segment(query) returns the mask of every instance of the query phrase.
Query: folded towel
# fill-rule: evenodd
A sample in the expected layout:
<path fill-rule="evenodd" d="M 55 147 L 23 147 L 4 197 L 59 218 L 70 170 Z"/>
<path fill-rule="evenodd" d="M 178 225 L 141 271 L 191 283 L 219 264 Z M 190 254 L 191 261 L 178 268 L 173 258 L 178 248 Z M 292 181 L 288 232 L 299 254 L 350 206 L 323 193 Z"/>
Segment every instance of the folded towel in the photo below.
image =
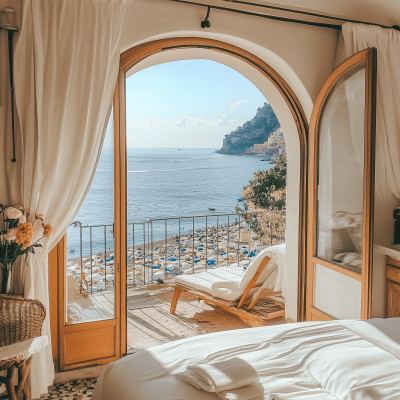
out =
<path fill-rule="evenodd" d="M 251 385 L 256 383 L 260 380 L 257 372 L 249 363 L 242 359 L 237 357 L 235 357 L 228 360 L 214 363 L 206 364 L 189 365 L 184 372 L 175 374 L 175 377 L 192 385 L 199 389 L 209 392 L 225 392 Z M 228 399 L 231 397 L 224 397 Z"/>

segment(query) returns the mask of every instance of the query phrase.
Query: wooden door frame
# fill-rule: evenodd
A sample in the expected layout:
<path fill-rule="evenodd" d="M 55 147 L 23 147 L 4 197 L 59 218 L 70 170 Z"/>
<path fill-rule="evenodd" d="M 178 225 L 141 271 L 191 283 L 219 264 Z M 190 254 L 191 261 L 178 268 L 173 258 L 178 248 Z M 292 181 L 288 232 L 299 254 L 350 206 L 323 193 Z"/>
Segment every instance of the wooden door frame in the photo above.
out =
<path fill-rule="evenodd" d="M 114 273 L 116 278 L 114 307 L 115 318 L 71 324 L 66 324 L 66 304 L 67 300 L 66 283 L 67 235 L 64 236 L 49 254 L 49 286 L 51 334 L 53 357 L 56 372 L 66 371 L 89 366 L 105 364 L 122 358 L 121 336 L 123 336 L 121 329 L 121 307 L 120 300 L 122 296 L 122 290 L 117 282 L 127 283 L 121 276 L 121 271 L 126 270 L 126 254 L 126 220 L 120 219 L 126 216 L 126 198 L 124 176 L 126 161 L 124 148 L 120 147 L 122 142 L 125 147 L 125 140 L 121 140 L 117 124 L 119 120 L 118 114 L 118 105 L 116 101 L 118 94 L 118 83 L 113 98 L 114 144 L 114 213 L 115 269 Z M 87 335 L 108 337 L 114 342 L 112 346 L 108 343 L 104 347 L 105 351 L 97 356 L 87 360 L 79 360 L 79 354 L 72 354 L 66 351 L 68 336 Z"/>
<path fill-rule="evenodd" d="M 370 48 L 361 51 L 348 58 L 335 69 L 325 82 L 320 91 L 314 105 L 310 122 L 310 135 L 309 139 L 310 147 L 309 155 L 310 159 L 308 186 L 309 215 L 308 224 L 310 231 L 307 238 L 307 286 L 306 313 L 307 320 L 333 319 L 332 317 L 313 306 L 314 268 L 314 264 L 316 263 L 357 280 L 361 281 L 361 319 L 371 318 L 372 298 L 372 271 L 374 196 L 374 190 L 375 168 L 370 167 L 375 165 L 375 146 L 371 143 L 375 143 L 376 73 L 376 48 Z M 326 101 L 332 89 L 338 80 L 349 70 L 362 62 L 366 62 L 366 82 L 365 91 L 366 95 L 364 133 L 364 168 L 363 197 L 363 235 L 362 252 L 363 256 L 362 273 L 358 274 L 337 264 L 333 264 L 316 256 L 316 234 L 315 229 L 317 217 L 316 212 L 317 179 L 318 163 L 318 132 L 320 119 Z"/>
<path fill-rule="evenodd" d="M 271 82 L 283 97 L 292 115 L 298 131 L 300 147 L 300 178 L 299 211 L 298 268 L 298 309 L 297 318 L 299 322 L 305 320 L 306 256 L 307 189 L 308 139 L 308 123 L 303 109 L 299 100 L 288 84 L 272 67 L 256 56 L 236 46 L 221 41 L 196 37 L 179 37 L 152 41 L 136 46 L 121 54 L 116 93 L 114 100 L 114 110 L 118 123 L 114 119 L 115 133 L 120 139 L 121 151 L 124 155 L 126 164 L 126 135 L 125 78 L 126 74 L 134 65 L 155 54 L 176 49 L 204 48 L 226 54 L 239 59 L 252 66 Z M 126 304 L 125 300 L 126 280 L 121 285 L 121 315 L 126 315 Z M 126 337 L 122 333 L 121 338 L 122 349 L 126 349 Z M 121 333 L 126 331 L 126 319 L 121 320 Z M 126 275 L 126 269 L 122 269 L 121 278 Z M 126 209 L 125 214 L 121 220 L 126 220 Z M 122 179 L 126 181 L 126 171 Z"/>

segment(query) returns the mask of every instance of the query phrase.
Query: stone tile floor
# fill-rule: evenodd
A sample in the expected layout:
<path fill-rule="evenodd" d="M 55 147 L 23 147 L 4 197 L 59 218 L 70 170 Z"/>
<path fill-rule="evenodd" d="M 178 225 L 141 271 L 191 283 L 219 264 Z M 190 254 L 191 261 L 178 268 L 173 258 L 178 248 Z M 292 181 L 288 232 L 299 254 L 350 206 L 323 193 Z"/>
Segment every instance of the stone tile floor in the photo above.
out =
<path fill-rule="evenodd" d="M 91 399 L 97 380 L 97 378 L 93 379 L 81 379 L 64 383 L 56 384 L 49 388 L 49 393 L 44 395 L 40 397 L 40 400 L 51 400 L 55 399 L 66 400 Z"/>

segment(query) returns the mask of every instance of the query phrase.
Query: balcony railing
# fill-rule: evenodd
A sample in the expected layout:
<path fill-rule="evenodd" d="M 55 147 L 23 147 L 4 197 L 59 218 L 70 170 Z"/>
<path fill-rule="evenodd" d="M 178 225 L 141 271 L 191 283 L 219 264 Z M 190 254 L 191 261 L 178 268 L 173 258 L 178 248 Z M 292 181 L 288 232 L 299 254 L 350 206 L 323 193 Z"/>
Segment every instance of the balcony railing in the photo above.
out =
<path fill-rule="evenodd" d="M 169 282 L 177 274 L 189 274 L 223 266 L 239 266 L 246 267 L 254 256 L 265 247 L 285 242 L 285 211 L 260 211 L 241 213 L 200 215 L 183 217 L 151 219 L 138 223 L 127 223 L 127 287 Z M 70 259 L 67 268 L 80 282 L 81 293 L 86 296 L 93 291 L 114 290 L 114 259 L 113 224 L 84 226 L 78 220 L 70 224 L 79 229 L 80 255 Z"/>

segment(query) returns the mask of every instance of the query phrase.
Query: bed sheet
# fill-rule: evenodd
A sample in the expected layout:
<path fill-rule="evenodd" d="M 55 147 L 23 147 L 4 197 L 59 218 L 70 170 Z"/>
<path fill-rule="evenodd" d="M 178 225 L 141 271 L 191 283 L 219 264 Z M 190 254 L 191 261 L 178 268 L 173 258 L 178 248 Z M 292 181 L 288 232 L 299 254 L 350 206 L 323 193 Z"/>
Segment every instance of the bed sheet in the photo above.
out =
<path fill-rule="evenodd" d="M 134 354 L 109 365 L 105 368 L 98 382 L 92 400 L 218 400 L 217 395 L 197 389 L 175 378 L 172 374 L 185 370 L 187 365 L 198 362 L 212 362 L 225 360 L 234 357 L 240 357 L 251 363 L 258 372 L 265 391 L 264 396 L 255 400 L 287 400 L 291 399 L 302 400 L 399 400 L 400 393 L 400 318 L 388 320 L 308 322 L 220 332 L 176 341 Z"/>

